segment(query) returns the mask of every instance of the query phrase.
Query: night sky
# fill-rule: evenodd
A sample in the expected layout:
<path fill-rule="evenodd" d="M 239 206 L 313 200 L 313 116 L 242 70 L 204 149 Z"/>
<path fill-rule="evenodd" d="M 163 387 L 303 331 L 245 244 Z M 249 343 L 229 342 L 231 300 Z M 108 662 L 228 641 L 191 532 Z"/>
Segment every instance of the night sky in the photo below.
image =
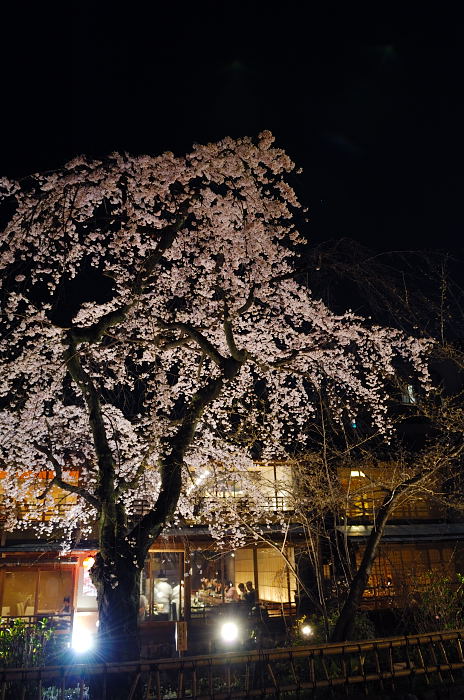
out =
<path fill-rule="evenodd" d="M 43 4 L 26 12 L 22 6 L 3 24 L 2 57 L 3 123 L 0 160 L 2 174 L 15 176 L 57 167 L 76 154 L 103 155 L 115 150 L 155 154 L 168 149 L 180 154 L 196 142 L 215 140 L 225 136 L 253 135 L 266 128 L 274 131 L 278 142 L 305 171 L 293 183 L 311 216 L 306 233 L 312 242 L 348 236 L 378 250 L 422 248 L 462 249 L 464 172 L 463 25 L 455 16 L 413 10 L 392 15 L 375 3 L 376 16 L 353 12 L 353 3 L 342 3 L 348 10 L 343 15 L 336 4 L 326 4 L 326 14 L 312 10 L 312 2 L 267 3 L 215 2 L 153 2 L 149 11 L 140 4 L 126 2 L 121 10 L 98 3 L 75 3 L 73 13 L 45 16 Z"/>

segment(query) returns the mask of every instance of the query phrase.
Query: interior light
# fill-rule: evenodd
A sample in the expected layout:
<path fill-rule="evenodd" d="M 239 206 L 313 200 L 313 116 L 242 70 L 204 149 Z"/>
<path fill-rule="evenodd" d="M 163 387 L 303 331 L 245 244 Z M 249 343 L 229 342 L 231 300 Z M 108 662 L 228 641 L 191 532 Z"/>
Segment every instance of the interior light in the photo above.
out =
<path fill-rule="evenodd" d="M 208 469 L 204 469 L 203 471 L 199 473 L 197 477 L 189 487 L 187 491 L 189 493 L 197 486 L 199 486 L 210 474 L 210 470 Z"/>
<path fill-rule="evenodd" d="M 350 475 L 352 477 L 364 477 L 366 476 L 365 473 L 359 470 L 351 470 Z"/>
<path fill-rule="evenodd" d="M 196 484 L 198 484 L 200 483 L 209 476 L 210 472 L 208 469 L 204 469 L 199 475 L 196 480 Z"/>
<path fill-rule="evenodd" d="M 220 632 L 222 640 L 228 643 L 232 643 L 238 639 L 239 629 L 238 625 L 235 622 L 229 621 L 222 624 Z"/>

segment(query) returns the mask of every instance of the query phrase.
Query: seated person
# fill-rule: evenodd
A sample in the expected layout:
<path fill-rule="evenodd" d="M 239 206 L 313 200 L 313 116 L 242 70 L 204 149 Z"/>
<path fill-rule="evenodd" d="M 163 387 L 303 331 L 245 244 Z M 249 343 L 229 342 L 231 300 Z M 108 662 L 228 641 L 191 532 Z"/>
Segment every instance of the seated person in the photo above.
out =
<path fill-rule="evenodd" d="M 238 602 L 240 599 L 240 597 L 236 587 L 235 586 L 232 581 L 229 581 L 228 584 L 225 594 L 225 598 L 227 602 Z"/>
<path fill-rule="evenodd" d="M 71 612 L 71 605 L 70 598 L 69 596 L 65 596 L 63 600 L 63 604 L 59 611 L 60 614 L 70 614 Z"/>
<path fill-rule="evenodd" d="M 54 628 L 59 630 L 70 629 L 71 623 L 71 615 L 72 609 L 71 604 L 71 600 L 69 596 L 65 596 L 63 600 L 63 604 L 59 610 L 57 616 L 49 617 L 49 624 Z"/>

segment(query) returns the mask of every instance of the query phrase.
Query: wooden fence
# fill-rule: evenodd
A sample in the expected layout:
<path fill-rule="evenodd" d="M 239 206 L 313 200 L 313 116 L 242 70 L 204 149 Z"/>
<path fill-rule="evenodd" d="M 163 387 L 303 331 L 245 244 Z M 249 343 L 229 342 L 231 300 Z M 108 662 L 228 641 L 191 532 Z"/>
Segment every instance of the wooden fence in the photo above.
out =
<path fill-rule="evenodd" d="M 76 696 L 83 700 L 87 697 L 87 687 L 90 680 L 98 675 L 102 683 L 102 700 L 110 700 L 105 690 L 109 676 L 115 674 L 129 675 L 132 685 L 127 699 L 132 699 L 138 687 L 144 700 L 166 700 L 176 698 L 189 698 L 193 700 L 230 700 L 250 697 L 320 697 L 328 692 L 333 697 L 349 695 L 351 691 L 396 693 L 421 688 L 451 685 L 464 683 L 464 630 L 379 639 L 371 641 L 301 646 L 272 650 L 185 657 L 180 659 L 162 659 L 120 664 L 101 664 L 46 667 L 38 669 L 0 669 L 0 699 L 7 693 L 20 700 L 27 687 L 27 697 L 42 700 L 49 697 L 64 700 L 68 688 L 75 688 Z M 11 695 L 16 686 L 18 693 Z"/>

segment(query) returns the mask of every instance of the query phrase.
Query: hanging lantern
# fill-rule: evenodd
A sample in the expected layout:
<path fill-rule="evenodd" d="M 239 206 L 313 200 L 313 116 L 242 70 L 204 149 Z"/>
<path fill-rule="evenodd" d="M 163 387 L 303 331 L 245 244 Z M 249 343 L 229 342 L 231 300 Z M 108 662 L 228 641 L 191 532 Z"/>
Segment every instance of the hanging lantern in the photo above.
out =
<path fill-rule="evenodd" d="M 85 570 L 86 568 L 87 570 L 91 568 L 95 562 L 95 560 L 93 556 L 88 556 L 83 560 L 82 564 Z"/>

